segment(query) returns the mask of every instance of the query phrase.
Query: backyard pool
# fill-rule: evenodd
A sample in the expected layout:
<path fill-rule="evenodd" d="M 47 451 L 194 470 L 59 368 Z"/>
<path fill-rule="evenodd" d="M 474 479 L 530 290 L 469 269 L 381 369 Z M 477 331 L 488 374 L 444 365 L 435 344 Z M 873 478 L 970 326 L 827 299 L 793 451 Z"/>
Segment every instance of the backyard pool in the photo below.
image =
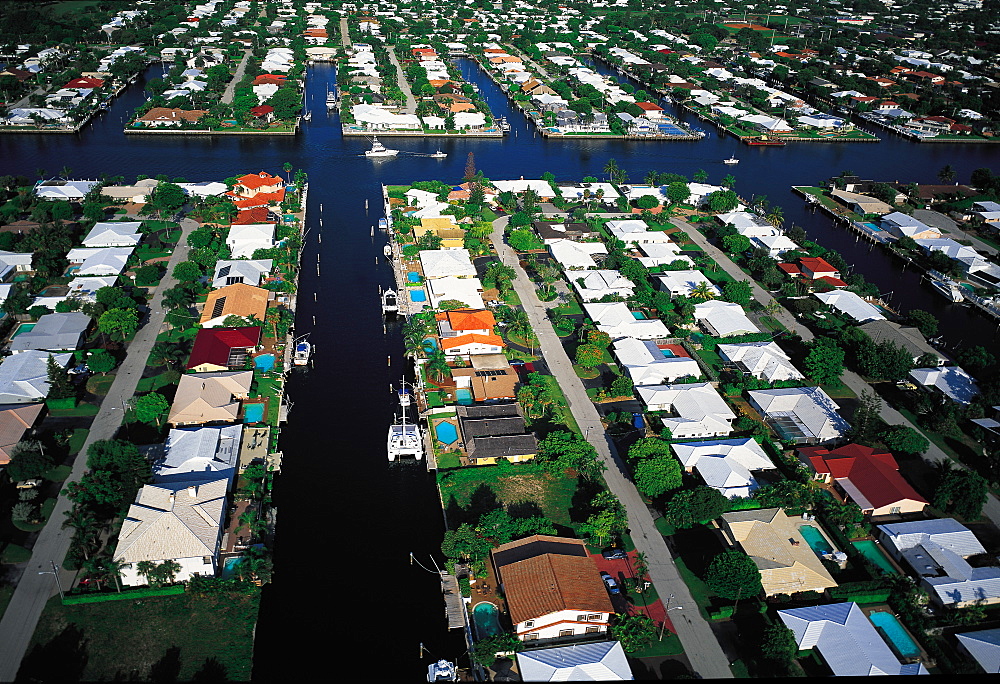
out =
<path fill-rule="evenodd" d="M 676 356 L 676 355 L 672 350 L 668 349 L 660 348 L 660 351 L 663 356 L 667 358 L 672 358 Z"/>
<path fill-rule="evenodd" d="M 462 405 L 470 405 L 474 403 L 473 396 L 471 390 L 464 388 L 458 388 L 455 393 L 457 402 Z"/>
<path fill-rule="evenodd" d="M 412 302 L 426 302 L 426 295 L 423 289 L 413 289 L 409 291 L 409 296 Z"/>
<path fill-rule="evenodd" d="M 419 272 L 411 271 L 407 273 L 407 278 L 408 282 L 413 283 L 417 283 L 421 282 L 421 277 Z"/>
<path fill-rule="evenodd" d="M 238 556 L 234 557 L 230 557 L 225 560 L 220 574 L 221 578 L 226 579 L 233 577 L 236 568 L 240 563 L 243 557 Z"/>
<path fill-rule="evenodd" d="M 265 406 L 263 403 L 244 404 L 244 423 L 253 423 L 262 422 L 264 416 Z"/>
<path fill-rule="evenodd" d="M 637 320 L 646 320 L 646 316 L 643 312 L 639 311 L 635 311 L 631 312 L 633 317 Z"/>
<path fill-rule="evenodd" d="M 457 439 L 457 430 L 454 424 L 446 421 L 442 421 L 435 426 L 436 435 L 438 440 L 447 445 L 453 444 Z"/>
<path fill-rule="evenodd" d="M 892 575 L 898 574 L 896 570 L 878 546 L 873 540 L 852 541 L 852 545 L 866 558 L 886 573 Z"/>
<path fill-rule="evenodd" d="M 481 639 L 500 633 L 501 630 L 498 618 L 499 613 L 497 608 L 494 604 L 484 601 L 477 604 L 472 610 L 473 620 L 479 639 Z"/>
<path fill-rule="evenodd" d="M 869 614 L 868 618 L 889 643 L 899 656 L 903 658 L 915 658 L 921 656 L 921 650 L 895 616 L 890 612 L 877 611 Z"/>
<path fill-rule="evenodd" d="M 799 530 L 803 537 L 816 554 L 822 555 L 832 553 L 833 549 L 819 530 L 811 525 L 801 525 Z"/>
<path fill-rule="evenodd" d="M 260 371 L 265 372 L 269 372 L 274 368 L 275 362 L 275 354 L 263 354 L 255 357 L 254 360 L 255 367 Z"/>
<path fill-rule="evenodd" d="M 423 341 L 423 346 L 424 350 L 430 353 L 437 349 L 438 344 L 436 338 L 428 338 Z"/>
<path fill-rule="evenodd" d="M 12 336 L 12 337 L 16 337 L 17 335 L 31 331 L 35 327 L 36 323 L 21 323 L 17 328 Z"/>

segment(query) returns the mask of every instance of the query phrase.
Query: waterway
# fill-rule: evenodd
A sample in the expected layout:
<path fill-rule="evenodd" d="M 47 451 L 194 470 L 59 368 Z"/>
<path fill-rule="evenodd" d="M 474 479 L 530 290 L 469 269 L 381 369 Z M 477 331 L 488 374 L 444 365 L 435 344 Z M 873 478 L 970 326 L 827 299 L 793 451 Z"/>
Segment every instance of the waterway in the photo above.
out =
<path fill-rule="evenodd" d="M 297 137 L 199 137 L 123 135 L 126 115 L 142 102 L 144 79 L 160 73 L 154 66 L 78 135 L 0 135 L 0 173 L 33 177 L 40 168 L 55 176 L 65 166 L 78 178 L 167 174 L 192 181 L 217 180 L 258 169 L 279 172 L 286 161 L 308 172 L 310 180 L 308 236 L 302 259 L 297 334 L 308 333 L 316 348 L 313 368 L 293 374 L 287 388 L 293 411 L 279 443 L 285 457 L 276 496 L 280 522 L 275 555 L 275 582 L 264 589 L 254 664 L 259 679 L 312 679 L 323 666 L 335 672 L 346 667 L 377 678 L 422 676 L 427 662 L 417 659 L 421 641 L 435 657 L 455 658 L 465 650 L 458 631 L 448 633 L 437 578 L 408 563 L 411 550 L 424 562 L 440 547 L 442 516 L 432 478 L 420 468 L 387 464 L 384 435 L 396 407 L 388 385 L 397 383 L 404 367 L 398 324 L 383 330 L 377 288 L 392 284 L 391 270 L 381 255 L 385 236 L 370 231 L 380 217 L 380 184 L 429 179 L 460 180 L 470 151 L 478 168 L 491 178 L 535 178 L 550 170 L 561 181 L 601 175 L 611 156 L 637 181 L 652 169 L 689 175 L 704 167 L 713 182 L 732 171 L 742 195 L 763 194 L 784 207 L 787 219 L 805 227 L 814 239 L 836 249 L 885 292 L 894 291 L 892 302 L 903 309 L 923 308 L 940 316 L 948 340 L 986 344 L 997 327 L 990 320 L 952 304 L 916 284 L 919 278 L 818 214 L 810 214 L 789 189 L 793 184 L 815 183 L 848 167 L 872 177 L 933 182 L 937 169 L 950 162 L 965 181 L 972 169 L 990 164 L 989 149 L 957 145 L 917 145 L 890 136 L 878 145 L 793 145 L 780 149 L 752 149 L 715 136 L 697 143 L 541 139 L 474 63 L 462 59 L 461 68 L 480 88 L 496 114 L 507 116 L 513 128 L 507 139 L 391 139 L 391 148 L 428 154 L 439 147 L 449 155 L 444 161 L 412 156 L 375 160 L 364 158 L 365 139 L 342 139 L 337 118 L 324 110 L 326 88 L 335 81 L 332 66 L 310 68 L 305 99 L 314 116 Z M 721 164 L 732 153 L 742 160 L 734 170 Z"/>

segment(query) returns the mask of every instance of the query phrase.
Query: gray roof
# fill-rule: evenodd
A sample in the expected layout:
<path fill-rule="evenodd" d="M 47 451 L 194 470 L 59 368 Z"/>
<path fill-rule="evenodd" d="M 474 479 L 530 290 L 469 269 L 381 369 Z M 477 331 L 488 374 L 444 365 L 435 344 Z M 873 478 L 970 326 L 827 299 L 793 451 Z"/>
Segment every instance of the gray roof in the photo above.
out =
<path fill-rule="evenodd" d="M 616 641 L 578 644 L 546 649 L 531 650 L 517 654 L 518 668 L 523 681 L 595 681 L 632 680 L 633 676 L 620 642 Z"/>
<path fill-rule="evenodd" d="M 58 354 L 34 350 L 30 350 L 6 358 L 0 365 L 0 403 L 24 403 L 37 401 L 45 398 L 49 390 L 47 367 L 49 357 L 53 356 L 60 366 L 65 367 L 72 357 L 70 353 Z"/>
<path fill-rule="evenodd" d="M 474 459 L 521 456 L 535 454 L 537 450 L 537 441 L 534 434 L 518 434 L 510 435 L 476 437 L 467 441 L 467 451 L 469 456 Z"/>
<path fill-rule="evenodd" d="M 1000 628 L 970 632 L 955 635 L 959 642 L 972 656 L 981 667 L 988 673 L 1000 673 Z"/>
<path fill-rule="evenodd" d="M 906 349 L 915 358 L 928 353 L 947 360 L 946 356 L 929 345 L 924 337 L 916 327 L 903 326 L 898 323 L 886 320 L 874 320 L 859 326 L 874 342 L 878 343 L 887 340 L 899 347 Z"/>
<path fill-rule="evenodd" d="M 171 429 L 166 443 L 165 458 L 154 466 L 154 482 L 159 483 L 175 481 L 214 480 L 224 475 L 232 480 L 238 460 L 243 424 L 218 426 Z"/>
<path fill-rule="evenodd" d="M 17 352 L 35 349 L 48 350 L 75 350 L 78 346 L 82 335 L 91 322 L 91 318 L 85 314 L 78 312 L 54 313 L 43 315 L 30 331 L 19 334 L 11 341 L 10 348 L 12 352 Z"/>

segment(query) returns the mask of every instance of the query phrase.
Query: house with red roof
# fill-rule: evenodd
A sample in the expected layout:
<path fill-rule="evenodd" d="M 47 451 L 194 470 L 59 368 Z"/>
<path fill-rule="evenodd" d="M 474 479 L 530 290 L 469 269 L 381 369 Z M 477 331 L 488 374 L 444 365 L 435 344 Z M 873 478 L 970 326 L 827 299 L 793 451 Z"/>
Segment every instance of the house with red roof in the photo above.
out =
<path fill-rule="evenodd" d="M 798 448 L 799 459 L 814 473 L 815 480 L 834 485 L 835 489 L 858 505 L 867 516 L 895 515 L 922 512 L 928 504 L 899 473 L 899 466 L 890 452 L 852 443 L 832 450 L 819 446 Z"/>
<path fill-rule="evenodd" d="M 258 327 L 220 328 L 202 328 L 197 333 L 186 369 L 201 373 L 206 372 L 225 371 L 244 368 L 247 358 L 260 343 L 262 328 Z"/>
<path fill-rule="evenodd" d="M 274 120 L 274 110 L 272 106 L 268 105 L 260 105 L 250 109 L 250 113 L 253 118 L 261 120 L 267 123 L 269 123 Z"/>
<path fill-rule="evenodd" d="M 482 354 L 496 354 L 501 353 L 505 345 L 499 335 L 491 334 L 472 333 L 458 335 L 441 339 L 441 348 L 447 356 L 468 356 Z"/>
<path fill-rule="evenodd" d="M 284 182 L 282 178 L 272 175 L 265 171 L 262 171 L 256 174 L 249 174 L 239 177 L 236 184 L 233 189 L 233 193 L 238 197 L 242 199 L 246 199 L 255 198 L 259 193 L 273 194 L 284 190 Z"/>
<path fill-rule="evenodd" d="M 285 75 L 277 74 L 261 74 L 256 77 L 252 83 L 252 86 L 261 85 L 272 85 L 285 86 L 287 78 Z"/>
<path fill-rule="evenodd" d="M 647 102 L 635 102 L 636 106 L 643 110 L 643 115 L 650 119 L 662 119 L 664 109 L 653 103 Z"/>
<path fill-rule="evenodd" d="M 802 277 L 806 279 L 824 283 L 835 288 L 847 288 L 847 283 L 840 279 L 840 272 L 821 257 L 801 257 L 794 263 L 779 263 L 778 268 L 791 277 Z"/>
<path fill-rule="evenodd" d="M 437 314 L 436 318 L 441 337 L 454 337 L 465 334 L 477 333 L 483 335 L 492 334 L 496 321 L 493 313 L 486 309 L 457 309 Z"/>
<path fill-rule="evenodd" d="M 64 85 L 63 88 L 68 89 L 93 89 L 101 87 L 104 83 L 104 80 L 98 78 L 86 77 L 79 77 L 71 80 Z"/>
<path fill-rule="evenodd" d="M 239 209 L 237 215 L 232 221 L 232 225 L 248 225 L 269 223 L 269 213 L 267 205 L 257 206 L 244 209 Z"/>

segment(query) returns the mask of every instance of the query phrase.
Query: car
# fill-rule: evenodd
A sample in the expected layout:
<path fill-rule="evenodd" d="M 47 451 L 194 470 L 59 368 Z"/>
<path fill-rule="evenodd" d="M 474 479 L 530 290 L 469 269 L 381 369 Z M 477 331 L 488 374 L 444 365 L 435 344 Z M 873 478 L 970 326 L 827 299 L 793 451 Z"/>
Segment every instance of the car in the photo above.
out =
<path fill-rule="evenodd" d="M 615 595 L 620 594 L 620 588 L 616 580 L 607 572 L 601 572 L 601 577 L 605 584 L 610 594 Z"/>
<path fill-rule="evenodd" d="M 15 485 L 16 489 L 22 490 L 25 489 L 34 489 L 42 484 L 42 480 L 37 478 L 33 479 L 30 479 L 18 482 Z"/>
<path fill-rule="evenodd" d="M 602 551 L 602 555 L 604 559 L 611 560 L 619 560 L 627 558 L 627 553 L 624 549 L 620 548 L 610 548 Z"/>

